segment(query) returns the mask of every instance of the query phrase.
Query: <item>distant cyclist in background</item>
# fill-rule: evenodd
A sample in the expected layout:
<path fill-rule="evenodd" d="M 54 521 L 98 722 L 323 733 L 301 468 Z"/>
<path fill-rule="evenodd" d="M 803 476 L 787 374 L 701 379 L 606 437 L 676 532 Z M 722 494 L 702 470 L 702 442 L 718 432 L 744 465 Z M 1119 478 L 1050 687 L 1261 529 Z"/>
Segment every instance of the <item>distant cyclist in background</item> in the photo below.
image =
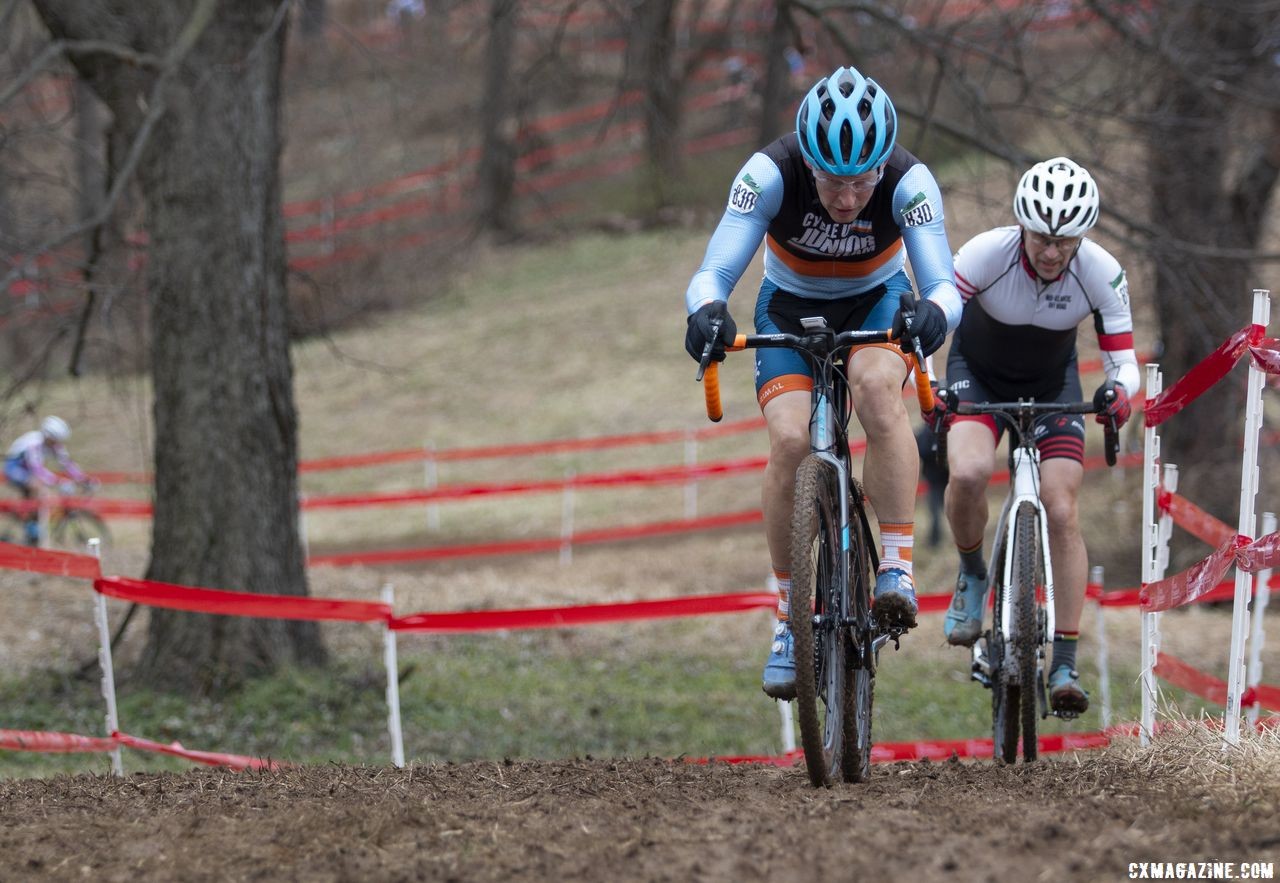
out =
<path fill-rule="evenodd" d="M 697 361 L 712 338 L 715 321 L 723 323 L 719 341 L 731 341 L 737 332 L 726 302 L 764 240 L 764 275 L 754 309 L 757 333 L 804 333 L 800 319 L 821 316 L 834 331 L 903 329 L 899 295 L 912 289 L 903 267 L 908 257 L 925 300 L 918 303 L 912 329 L 926 356 L 938 349 L 959 320 L 962 304 L 955 286 L 939 188 L 928 168 L 896 143 L 897 115 L 885 90 L 853 68 L 843 67 L 815 83 L 799 106 L 795 130 L 756 152 L 738 172 L 722 217 L 686 293 L 687 351 Z M 915 626 L 917 603 L 912 577 L 913 515 L 920 460 L 901 391 L 910 367 L 898 349 L 887 345 L 857 349 L 847 367 L 853 406 L 867 439 L 863 480 L 880 529 L 883 552 L 874 590 L 873 611 L 880 621 L 906 629 Z M 804 358 L 790 349 L 756 349 L 756 390 L 769 431 L 770 453 L 762 494 L 767 545 L 780 590 L 777 626 L 763 674 L 763 689 L 771 697 L 789 699 L 795 695 L 794 645 L 789 625 L 790 529 L 796 470 L 809 451 L 812 372 Z M 712 357 L 723 360 L 723 345 L 717 341 Z"/>
<path fill-rule="evenodd" d="M 953 402 L 991 402 L 1033 398 L 1038 402 L 1079 401 L 1082 397 L 1076 350 L 1077 325 L 1092 317 L 1107 377 L 1093 395 L 1096 405 L 1107 408 L 1094 419 L 1122 424 L 1130 417 L 1129 397 L 1139 389 L 1140 374 L 1135 354 L 1126 276 L 1117 259 L 1084 235 L 1099 219 L 1099 191 L 1087 170 L 1061 156 L 1034 165 L 1021 178 L 1013 198 L 1017 225 L 992 229 L 969 240 L 955 256 L 955 278 L 966 305 L 949 352 L 946 379 Z M 1084 420 L 1082 415 L 1048 415 L 1037 424 L 1036 441 L 1042 462 L 1040 495 L 1047 512 L 1050 551 L 1055 577 L 1055 627 L 1049 685 L 1053 710 L 1081 713 L 1089 706 L 1074 666 L 1089 563 L 1078 520 L 1077 500 L 1083 477 Z M 960 417 L 938 411 L 933 419 L 954 421 L 949 436 L 946 512 L 960 560 L 958 583 L 942 627 L 949 644 L 971 647 L 980 635 L 988 586 L 982 545 L 988 514 L 986 490 L 994 469 L 996 446 L 1003 431 L 990 416 Z"/>
<path fill-rule="evenodd" d="M 25 433 L 17 438 L 8 449 L 3 470 L 7 480 L 26 500 L 37 497 L 42 488 L 54 490 L 59 487 L 59 477 L 44 465 L 45 457 L 50 456 L 60 465 L 70 479 L 85 487 L 92 487 L 95 483 L 75 462 L 68 453 L 66 443 L 72 435 L 69 426 L 63 419 L 52 415 L 44 418 L 39 429 Z M 28 514 L 25 524 L 26 538 L 29 545 L 37 545 L 39 540 L 38 514 L 34 511 Z"/>

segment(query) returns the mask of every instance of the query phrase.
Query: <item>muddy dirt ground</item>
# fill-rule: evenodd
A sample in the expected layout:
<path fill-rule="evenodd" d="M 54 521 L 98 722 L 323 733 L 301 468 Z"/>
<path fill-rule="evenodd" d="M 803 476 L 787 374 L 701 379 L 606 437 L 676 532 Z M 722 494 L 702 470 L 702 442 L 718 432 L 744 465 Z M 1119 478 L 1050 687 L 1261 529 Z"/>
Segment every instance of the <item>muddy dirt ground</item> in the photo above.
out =
<path fill-rule="evenodd" d="M 800 769 L 721 765 L 700 766 L 669 760 L 584 760 L 550 763 L 496 762 L 389 770 L 328 767 L 241 774 L 218 770 L 111 778 L 86 776 L 0 782 L 0 879 L 7 880 L 591 880 L 1129 880 L 1130 863 L 1191 861 L 1270 862 L 1280 861 L 1280 785 L 1272 744 L 1269 758 L 1229 769 L 1213 760 L 1213 750 L 1144 752 L 1132 747 L 1020 766 L 956 762 L 877 765 L 871 783 L 814 790 Z"/>

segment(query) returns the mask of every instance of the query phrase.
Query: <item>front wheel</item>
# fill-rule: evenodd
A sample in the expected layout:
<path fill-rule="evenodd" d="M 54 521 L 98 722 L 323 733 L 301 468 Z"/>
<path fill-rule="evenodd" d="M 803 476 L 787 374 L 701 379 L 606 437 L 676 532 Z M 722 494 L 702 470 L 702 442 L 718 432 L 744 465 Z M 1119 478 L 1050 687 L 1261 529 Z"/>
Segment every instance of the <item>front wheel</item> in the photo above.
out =
<path fill-rule="evenodd" d="M 991 646 L 993 675 L 993 732 L 995 756 L 1009 763 L 1016 762 L 1020 733 L 1024 761 L 1034 761 L 1038 754 L 1037 732 L 1040 694 L 1038 657 L 1042 639 L 1038 614 L 1037 595 L 1041 566 L 1037 510 L 1031 503 L 1022 503 L 1016 512 L 1013 539 L 1013 556 L 1011 572 L 1012 622 L 1003 622 L 1003 599 L 997 594 Z"/>
<path fill-rule="evenodd" d="M 87 550 L 90 539 L 98 539 L 100 550 L 105 551 L 111 544 L 110 532 L 101 517 L 90 511 L 83 509 L 71 509 L 55 515 L 50 524 L 50 535 L 53 546 L 57 549 L 84 554 Z"/>
<path fill-rule="evenodd" d="M 792 581 L 790 596 L 790 618 L 796 658 L 796 702 L 801 740 L 809 778 L 815 787 L 826 786 L 842 777 L 841 766 L 856 739 L 853 683 L 849 671 L 851 647 L 847 630 L 840 621 L 844 615 L 843 592 L 840 583 L 840 487 L 834 468 L 811 454 L 797 470 L 791 539 Z"/>

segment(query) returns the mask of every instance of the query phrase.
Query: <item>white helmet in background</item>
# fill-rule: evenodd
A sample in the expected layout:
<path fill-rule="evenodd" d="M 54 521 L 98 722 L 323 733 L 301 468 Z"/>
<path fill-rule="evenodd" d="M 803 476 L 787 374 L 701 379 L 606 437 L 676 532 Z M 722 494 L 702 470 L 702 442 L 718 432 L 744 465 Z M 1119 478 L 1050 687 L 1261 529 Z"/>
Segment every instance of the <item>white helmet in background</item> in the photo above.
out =
<path fill-rule="evenodd" d="M 1077 237 L 1092 228 L 1098 219 L 1100 201 L 1097 187 L 1092 177 L 1085 169 L 1066 157 L 1058 157 L 1035 164 L 1023 175 L 1016 189 L 1014 200 L 1014 212 L 1020 224 L 1026 229 L 1048 236 Z"/>
<path fill-rule="evenodd" d="M 67 423 L 59 417 L 50 415 L 44 418 L 41 424 L 41 431 L 46 438 L 52 441 L 60 443 L 64 443 L 68 441 L 71 435 L 70 429 Z"/>

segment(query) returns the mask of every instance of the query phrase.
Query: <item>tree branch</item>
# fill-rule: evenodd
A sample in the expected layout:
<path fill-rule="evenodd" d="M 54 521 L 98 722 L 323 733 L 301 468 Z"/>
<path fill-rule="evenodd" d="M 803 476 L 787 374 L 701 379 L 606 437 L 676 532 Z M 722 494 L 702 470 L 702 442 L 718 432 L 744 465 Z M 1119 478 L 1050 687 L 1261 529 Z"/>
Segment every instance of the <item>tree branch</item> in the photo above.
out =
<path fill-rule="evenodd" d="M 212 22 L 218 0 L 199 0 L 197 7 L 163 61 L 163 66 L 144 103 L 146 114 L 131 144 L 125 160 L 104 200 L 94 215 L 75 224 L 41 243 L 31 252 L 37 255 L 47 253 L 86 233 L 103 225 L 111 216 L 126 187 L 130 183 L 148 144 L 153 130 L 166 111 L 165 90 L 178 71 L 182 62 L 206 27 Z M 4 290 L 23 273 L 16 266 L 0 280 L 0 290 Z"/>

